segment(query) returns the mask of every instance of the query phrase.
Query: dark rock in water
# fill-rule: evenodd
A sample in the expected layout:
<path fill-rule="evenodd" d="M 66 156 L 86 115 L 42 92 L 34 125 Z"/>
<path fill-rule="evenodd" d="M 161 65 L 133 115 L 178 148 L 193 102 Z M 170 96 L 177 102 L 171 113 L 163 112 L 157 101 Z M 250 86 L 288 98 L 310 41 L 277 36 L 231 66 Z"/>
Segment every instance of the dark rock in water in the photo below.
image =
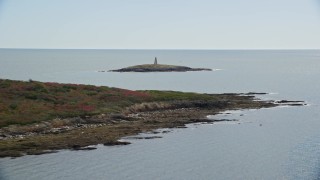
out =
<path fill-rule="evenodd" d="M 205 118 L 200 118 L 202 119 L 190 119 L 190 122 L 193 123 L 206 122 L 212 122 L 213 120 Z"/>
<path fill-rule="evenodd" d="M 280 101 L 275 101 L 276 104 L 286 105 L 291 106 L 301 106 L 308 105 L 303 102 L 305 101 L 294 101 L 282 100 L 278 100 Z"/>
<path fill-rule="evenodd" d="M 176 126 L 178 127 L 174 127 L 177 128 L 188 128 L 185 126 Z"/>
<path fill-rule="evenodd" d="M 161 132 L 163 133 L 167 133 L 172 132 L 168 130 L 164 130 L 164 131 Z"/>
<path fill-rule="evenodd" d="M 40 155 L 47 154 L 56 153 L 59 151 L 53 150 L 45 150 L 47 151 L 43 151 L 32 153 L 32 155 Z"/>
<path fill-rule="evenodd" d="M 235 121 L 240 121 L 236 119 L 215 119 L 210 121 L 217 122 L 222 122 Z"/>
<path fill-rule="evenodd" d="M 129 139 L 152 139 L 163 138 L 160 136 L 148 136 L 144 137 L 129 137 Z"/>
<path fill-rule="evenodd" d="M 302 103 L 305 101 L 293 101 L 283 100 L 279 100 L 281 101 L 276 101 L 276 103 Z"/>
<path fill-rule="evenodd" d="M 163 138 L 160 136 L 152 136 L 148 137 L 144 137 L 144 139 L 152 139 Z"/>
<path fill-rule="evenodd" d="M 248 93 L 243 94 L 246 95 L 265 95 L 269 93 L 259 92 L 250 92 Z"/>
<path fill-rule="evenodd" d="M 128 139 L 144 139 L 144 137 L 128 137 Z"/>
<path fill-rule="evenodd" d="M 124 145 L 128 145 L 132 143 L 128 142 L 116 141 L 107 141 L 109 142 L 105 142 L 104 145 L 107 146 Z"/>
<path fill-rule="evenodd" d="M 303 106 L 307 104 L 305 104 L 290 104 L 290 106 Z"/>
<path fill-rule="evenodd" d="M 157 131 L 151 131 L 150 134 L 159 134 L 161 132 Z"/>

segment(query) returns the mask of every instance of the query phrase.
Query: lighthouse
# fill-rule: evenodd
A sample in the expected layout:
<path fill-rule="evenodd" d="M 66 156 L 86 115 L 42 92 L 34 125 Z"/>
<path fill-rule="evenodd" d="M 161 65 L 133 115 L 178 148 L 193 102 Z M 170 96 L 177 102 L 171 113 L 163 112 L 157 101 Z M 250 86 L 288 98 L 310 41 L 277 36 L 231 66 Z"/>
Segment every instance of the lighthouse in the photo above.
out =
<path fill-rule="evenodd" d="M 155 65 L 159 64 L 157 62 L 157 57 L 155 57 L 154 64 Z"/>

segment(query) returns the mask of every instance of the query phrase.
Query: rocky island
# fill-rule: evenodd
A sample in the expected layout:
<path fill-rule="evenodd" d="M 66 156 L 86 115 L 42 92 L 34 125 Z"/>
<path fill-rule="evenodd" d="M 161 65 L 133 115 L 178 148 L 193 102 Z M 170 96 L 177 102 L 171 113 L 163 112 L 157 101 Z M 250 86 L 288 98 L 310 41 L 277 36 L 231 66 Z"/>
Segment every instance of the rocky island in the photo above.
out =
<path fill-rule="evenodd" d="M 187 123 L 215 123 L 214 119 L 208 119 L 206 115 L 213 115 L 228 110 L 268 108 L 283 105 L 303 105 L 302 101 L 261 101 L 254 97 L 256 93 L 238 94 L 205 94 L 169 91 L 157 91 L 153 90 L 143 91 L 134 91 L 103 86 L 99 87 L 90 85 L 47 83 L 32 81 L 17 81 L 0 79 L 0 157 L 15 157 L 30 154 L 36 154 L 51 153 L 61 149 L 84 150 L 92 150 L 96 148 L 90 145 L 104 144 L 105 146 L 130 144 L 130 142 L 120 141 L 121 138 L 138 134 L 144 132 L 158 133 L 157 128 L 184 128 Z M 144 139 L 161 138 L 160 135 Z"/>
<path fill-rule="evenodd" d="M 110 72 L 178 72 L 195 71 L 212 71 L 212 69 L 206 68 L 194 68 L 183 66 L 179 66 L 162 64 L 158 64 L 157 59 L 156 57 L 153 64 L 149 64 L 137 65 L 119 69 L 114 70 L 110 70 Z"/>

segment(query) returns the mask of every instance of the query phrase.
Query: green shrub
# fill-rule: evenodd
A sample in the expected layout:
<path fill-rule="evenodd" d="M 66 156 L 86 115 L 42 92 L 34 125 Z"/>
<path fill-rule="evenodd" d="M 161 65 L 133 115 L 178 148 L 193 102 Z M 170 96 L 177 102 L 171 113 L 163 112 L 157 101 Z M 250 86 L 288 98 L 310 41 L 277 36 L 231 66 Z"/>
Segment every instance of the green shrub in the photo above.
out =
<path fill-rule="evenodd" d="M 27 93 L 23 96 L 27 99 L 36 100 L 38 98 L 37 94 L 33 93 Z"/>
<path fill-rule="evenodd" d="M 1 82 L 0 80 L 0 88 L 9 88 L 11 85 L 10 81 L 6 80 L 2 80 Z"/>
<path fill-rule="evenodd" d="M 10 103 L 9 108 L 13 110 L 17 109 L 18 105 L 16 104 L 11 104 Z"/>

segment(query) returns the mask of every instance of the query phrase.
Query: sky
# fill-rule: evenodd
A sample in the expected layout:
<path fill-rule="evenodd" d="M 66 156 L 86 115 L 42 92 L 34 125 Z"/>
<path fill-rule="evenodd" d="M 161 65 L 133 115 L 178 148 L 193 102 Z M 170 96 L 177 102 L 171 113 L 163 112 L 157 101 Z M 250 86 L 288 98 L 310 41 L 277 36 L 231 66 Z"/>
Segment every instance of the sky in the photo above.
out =
<path fill-rule="evenodd" d="M 0 0 L 0 48 L 40 48 L 69 49 L 320 49 L 320 0 L 195 0 Z"/>

